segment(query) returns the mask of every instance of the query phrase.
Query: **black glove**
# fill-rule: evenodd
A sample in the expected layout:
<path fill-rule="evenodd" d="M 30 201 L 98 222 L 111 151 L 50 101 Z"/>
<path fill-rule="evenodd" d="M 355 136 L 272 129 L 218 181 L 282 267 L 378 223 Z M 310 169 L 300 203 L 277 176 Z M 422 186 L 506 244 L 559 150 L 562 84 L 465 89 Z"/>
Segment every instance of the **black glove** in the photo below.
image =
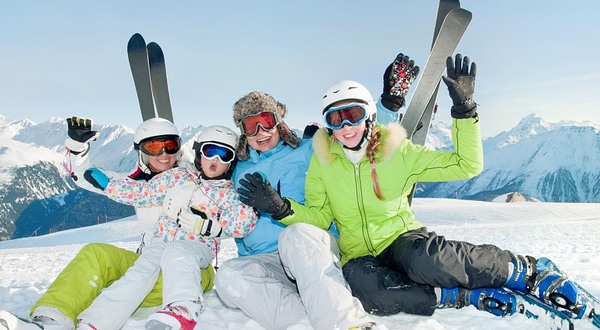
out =
<path fill-rule="evenodd" d="M 84 118 L 77 117 L 67 118 L 68 131 L 68 135 L 72 140 L 83 143 L 87 143 L 98 136 L 98 132 L 92 130 L 92 120 Z"/>
<path fill-rule="evenodd" d="M 448 88 L 450 96 L 453 101 L 453 105 L 451 109 L 451 117 L 459 119 L 476 117 L 477 105 L 472 98 L 474 91 L 476 71 L 476 64 L 472 62 L 470 72 L 469 71 L 469 66 L 470 60 L 466 55 L 463 59 L 461 54 L 456 54 L 456 59 L 454 64 L 452 57 L 447 57 L 447 77 L 442 77 Z"/>
<path fill-rule="evenodd" d="M 314 122 L 309 124 L 304 128 L 302 139 L 311 139 L 319 128 L 320 128 L 320 125 L 318 123 Z"/>
<path fill-rule="evenodd" d="M 239 180 L 239 182 L 243 188 L 238 188 L 237 191 L 240 195 L 240 201 L 245 204 L 263 212 L 270 213 L 272 218 L 275 220 L 280 220 L 287 216 L 293 214 L 290 203 L 287 199 L 283 199 L 280 195 L 271 185 L 268 180 L 264 180 L 261 174 L 257 172 L 250 174 L 246 174 L 244 178 Z"/>
<path fill-rule="evenodd" d="M 405 98 L 411 85 L 414 81 L 419 71 L 419 67 L 414 65 L 414 61 L 409 59 L 409 57 L 401 53 L 400 53 L 392 63 L 387 67 L 383 76 L 383 92 L 381 95 L 381 101 L 383 106 L 390 110 L 395 112 L 405 105 Z"/>

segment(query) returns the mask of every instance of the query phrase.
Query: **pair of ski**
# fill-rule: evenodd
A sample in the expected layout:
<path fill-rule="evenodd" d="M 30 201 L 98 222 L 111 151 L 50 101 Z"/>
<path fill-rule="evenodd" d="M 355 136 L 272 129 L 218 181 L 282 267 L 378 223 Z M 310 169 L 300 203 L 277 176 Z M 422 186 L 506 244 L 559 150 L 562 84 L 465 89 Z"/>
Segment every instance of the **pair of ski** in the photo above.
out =
<path fill-rule="evenodd" d="M 130 38 L 127 47 L 127 52 L 142 115 L 144 121 L 157 117 L 163 118 L 173 122 L 173 117 L 168 87 L 167 75 L 163 51 L 157 43 L 153 42 L 147 44 L 142 36 L 138 32 Z"/>
<path fill-rule="evenodd" d="M 446 67 L 446 60 L 448 56 L 452 56 L 469 24 L 472 18 L 472 13 L 460 7 L 459 0 L 440 0 L 438 10 L 432 45 L 429 57 L 422 71 L 407 109 L 401 118 L 401 124 L 406 129 L 408 138 L 415 144 L 424 145 L 429 130 L 437 108 L 436 100 L 441 78 Z M 414 185 L 408 197 L 411 204 L 416 185 Z"/>
<path fill-rule="evenodd" d="M 440 0 L 434 33 L 433 42 L 429 57 L 421 75 L 407 109 L 401 119 L 401 123 L 406 130 L 409 137 L 414 144 L 424 145 L 436 110 L 436 99 L 440 81 L 446 67 L 446 58 L 452 56 L 458 45 L 472 18 L 472 14 L 467 10 L 460 8 L 459 0 Z M 529 318 L 539 320 L 548 324 L 550 329 L 574 329 L 573 321 L 569 317 L 557 310 L 541 302 L 533 296 L 515 292 L 517 299 L 517 312 Z M 592 312 L 588 318 L 595 326 L 600 328 L 600 319 Z M 411 200 L 415 187 L 409 196 Z M 600 305 L 597 300 L 596 304 Z"/>

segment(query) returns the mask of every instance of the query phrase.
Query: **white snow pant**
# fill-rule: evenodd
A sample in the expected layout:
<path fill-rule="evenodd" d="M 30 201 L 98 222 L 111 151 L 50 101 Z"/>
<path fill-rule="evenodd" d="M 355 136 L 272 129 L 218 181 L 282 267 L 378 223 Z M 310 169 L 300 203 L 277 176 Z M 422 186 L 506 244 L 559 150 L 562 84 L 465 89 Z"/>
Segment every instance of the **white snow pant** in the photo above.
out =
<path fill-rule="evenodd" d="M 313 327 L 317 330 L 345 329 L 356 326 L 365 326 L 375 323 L 364 310 L 358 300 L 352 296 L 343 276 L 339 259 L 339 250 L 335 238 L 327 232 L 309 224 L 295 224 L 286 228 L 279 237 L 279 252 L 230 259 L 221 266 L 215 278 L 216 289 L 220 297 L 228 306 L 239 308 L 269 330 L 283 330 L 307 317 Z"/>
<path fill-rule="evenodd" d="M 200 268 L 206 268 L 213 258 L 213 253 L 207 245 L 198 241 L 181 240 L 168 243 L 156 242 L 144 248 L 144 252 L 119 280 L 115 281 L 111 286 L 103 290 L 90 306 L 78 316 L 79 320 L 90 324 L 99 330 L 115 330 L 120 329 L 154 287 L 158 278 L 161 268 L 163 269 L 163 305 L 176 301 L 191 300 L 202 300 L 202 291 L 200 273 Z"/>
<path fill-rule="evenodd" d="M 201 306 L 203 299 L 203 291 L 201 281 L 201 269 L 207 268 L 212 262 L 214 255 L 208 245 L 199 241 L 182 240 L 169 243 L 161 260 L 161 267 L 163 274 L 163 307 L 171 303 L 181 301 L 195 301 Z"/>

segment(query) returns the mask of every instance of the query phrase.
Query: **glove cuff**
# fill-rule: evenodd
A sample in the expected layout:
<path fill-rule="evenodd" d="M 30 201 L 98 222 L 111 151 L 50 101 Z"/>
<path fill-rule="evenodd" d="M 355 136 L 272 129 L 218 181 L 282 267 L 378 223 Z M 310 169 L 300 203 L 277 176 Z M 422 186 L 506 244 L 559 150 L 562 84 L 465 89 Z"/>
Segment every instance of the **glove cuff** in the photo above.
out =
<path fill-rule="evenodd" d="M 387 109 L 391 111 L 396 112 L 405 105 L 405 100 L 403 97 L 390 95 L 386 93 L 382 93 L 381 96 L 381 104 Z"/>
<path fill-rule="evenodd" d="M 451 107 L 451 117 L 458 119 L 473 118 L 477 115 L 477 105 L 470 97 L 464 101 Z"/>
<path fill-rule="evenodd" d="M 292 209 L 291 208 L 291 204 L 288 199 L 284 198 L 283 199 L 283 205 L 280 211 L 275 214 L 270 215 L 274 220 L 279 221 L 288 216 L 293 214 L 294 213 Z"/>
<path fill-rule="evenodd" d="M 79 154 L 86 151 L 89 147 L 89 144 L 73 140 L 74 139 L 68 138 L 65 141 L 65 147 L 75 154 Z"/>

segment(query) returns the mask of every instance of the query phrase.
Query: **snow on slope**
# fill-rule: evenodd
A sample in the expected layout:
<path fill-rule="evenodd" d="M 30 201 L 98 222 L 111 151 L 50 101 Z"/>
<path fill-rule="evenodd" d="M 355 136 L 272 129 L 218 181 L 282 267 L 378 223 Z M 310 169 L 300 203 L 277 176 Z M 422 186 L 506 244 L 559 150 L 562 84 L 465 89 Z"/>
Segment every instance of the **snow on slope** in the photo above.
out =
<path fill-rule="evenodd" d="M 549 257 L 554 260 L 575 279 L 596 295 L 600 296 L 600 212 L 600 204 L 536 203 L 495 203 L 441 199 L 415 199 L 415 216 L 430 229 L 451 239 L 469 241 L 475 243 L 491 243 L 518 253 Z M 14 240 L 0 243 L 0 309 L 7 309 L 24 316 L 28 315 L 28 310 L 47 288 L 63 267 L 70 261 L 85 242 L 109 242 L 121 247 L 133 250 L 137 247 L 137 230 L 134 216 L 106 224 L 56 233 L 40 237 Z M 548 329 L 547 325 L 526 318 L 520 315 L 502 318 L 478 311 L 471 306 L 458 310 L 437 310 L 431 318 L 401 314 L 388 317 L 373 317 L 391 329 Z M 205 309 L 201 321 L 201 329 L 236 329 L 259 330 L 264 329 L 240 311 L 225 307 L 214 290 L 206 293 Z M 122 329 L 143 330 L 144 318 L 155 309 L 144 309 L 137 312 Z M 223 244 L 223 250 L 219 257 L 220 262 L 236 256 L 235 244 L 228 238 Z M 308 330 L 313 328 L 304 320 L 292 326 L 288 330 Z M 576 329 L 594 329 L 591 325 L 583 321 L 576 321 Z"/>

